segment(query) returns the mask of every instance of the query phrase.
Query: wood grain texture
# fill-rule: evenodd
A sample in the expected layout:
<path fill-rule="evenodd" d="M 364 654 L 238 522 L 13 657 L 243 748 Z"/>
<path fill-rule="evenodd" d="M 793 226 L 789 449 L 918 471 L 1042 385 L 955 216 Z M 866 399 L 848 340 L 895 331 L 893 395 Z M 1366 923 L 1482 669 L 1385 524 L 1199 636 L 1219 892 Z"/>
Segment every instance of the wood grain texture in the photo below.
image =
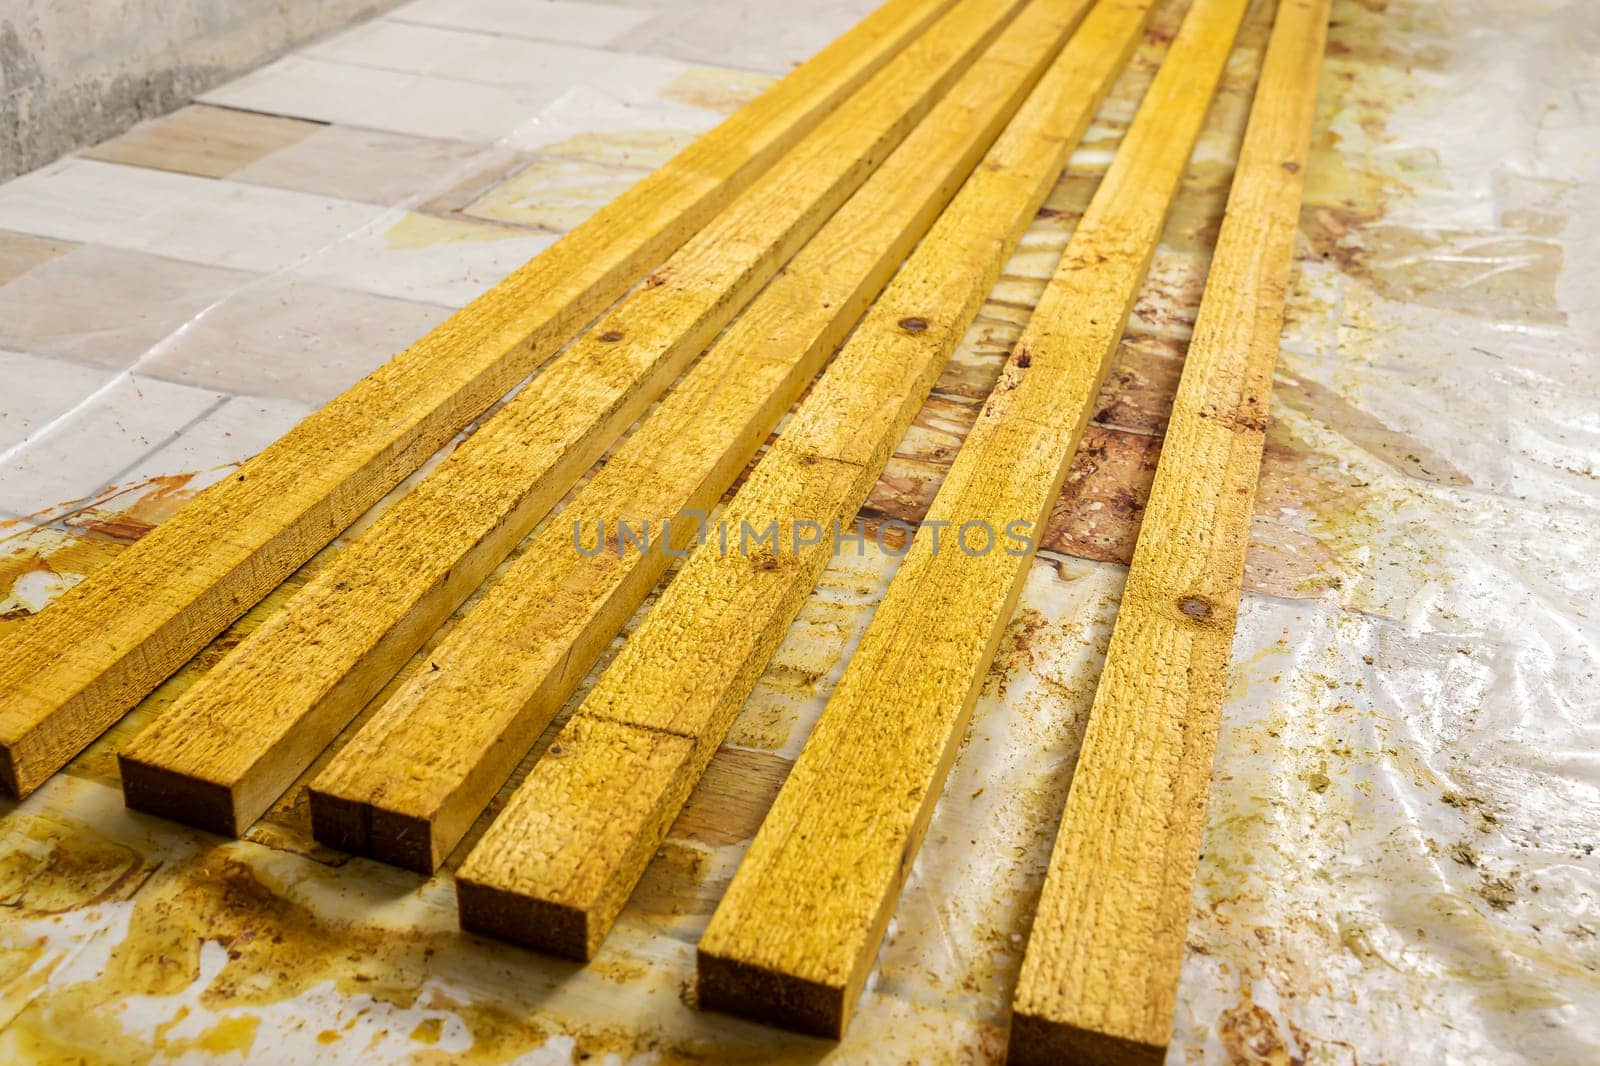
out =
<path fill-rule="evenodd" d="M 948 9 L 954 0 L 890 0 L 882 8 L 541 254 L 300 424 L 229 478 L 206 491 L 109 565 L 72 589 L 0 647 L 0 786 L 19 796 L 33 790 L 158 684 L 677 248 Z"/>
<path fill-rule="evenodd" d="M 1040 78 L 1087 6 L 1089 0 L 1043 0 L 1022 13 L 851 200 L 817 234 L 593 478 L 429 656 L 429 669 L 417 673 L 350 741 L 311 785 L 310 802 L 316 837 L 324 843 L 431 874 L 447 856 L 671 561 L 660 541 L 662 521 L 676 520 L 680 551 L 696 531 L 696 517 L 708 513 L 935 219 Z M 616 538 L 619 521 L 657 537 L 648 550 L 623 549 Z M 595 553 L 577 550 L 575 528 Z M 601 526 L 609 546 L 598 547 Z"/>
<path fill-rule="evenodd" d="M 1056 499 L 1160 236 L 1249 0 L 1196 0 L 1081 221 L 809 740 L 699 943 L 701 1004 L 824 1035 L 840 1036 L 855 1005 L 1014 605 L 1050 507 Z"/>
<path fill-rule="evenodd" d="M 875 76 L 573 344 L 310 582 L 282 612 L 250 636 L 118 755 L 128 805 L 218 832 L 239 834 L 272 803 L 504 557 L 885 159 L 1024 3 L 965 0 Z"/>
<path fill-rule="evenodd" d="M 1052 185 L 1128 54 L 1125 40 L 1104 35 L 1102 9 L 1144 6 L 1124 0 L 1101 0 L 977 169 L 870 311 L 723 515 L 734 539 L 742 528 L 778 531 L 775 541 L 725 551 L 714 541 L 695 552 L 554 743 L 561 757 L 541 760 L 457 872 L 463 927 L 547 951 L 585 958 L 593 954 L 823 569 L 833 545 L 796 546 L 793 533 L 808 520 L 826 530 L 853 517 Z M 640 775 L 636 750 L 653 743 L 650 777 Z M 619 742 L 591 742 L 601 722 Z"/>
<path fill-rule="evenodd" d="M 1067 1061 L 1162 1062 L 1169 1040 L 1255 495 L 1329 13 L 1329 0 L 1280 0 L 1226 212 L 1087 730 L 1016 989 L 1010 1059 L 1020 1064 Z"/>

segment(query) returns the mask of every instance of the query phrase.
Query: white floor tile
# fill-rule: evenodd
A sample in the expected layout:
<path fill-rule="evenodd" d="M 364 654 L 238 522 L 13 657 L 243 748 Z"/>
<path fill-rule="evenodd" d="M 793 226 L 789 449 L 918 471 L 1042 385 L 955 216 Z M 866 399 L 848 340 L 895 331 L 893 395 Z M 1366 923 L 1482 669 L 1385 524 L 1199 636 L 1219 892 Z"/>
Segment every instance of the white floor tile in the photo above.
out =
<path fill-rule="evenodd" d="M 797 17 L 794 0 L 700 0 L 662 10 L 657 16 L 613 41 L 621 49 L 667 55 L 691 61 L 783 74 L 824 47 L 877 7 L 880 0 L 811 0 L 804 5 L 805 17 Z"/>
<path fill-rule="evenodd" d="M 610 153 L 591 154 L 571 150 L 561 142 L 582 142 L 594 146 L 619 134 L 647 134 L 658 141 L 665 139 L 672 142 L 658 158 L 629 160 L 647 166 L 657 166 L 706 130 L 717 124 L 723 116 L 704 110 L 667 103 L 636 103 L 613 95 L 603 89 L 581 85 L 570 90 L 507 137 L 505 147 L 519 151 L 552 150 L 567 157 L 609 159 Z"/>
<path fill-rule="evenodd" d="M 257 397 L 234 397 L 209 412 L 164 446 L 155 450 L 118 475 L 119 482 L 134 483 L 154 478 L 190 473 L 196 473 L 185 485 L 186 489 L 197 491 L 227 475 L 236 465 L 253 456 L 288 431 L 312 410 L 311 406 L 286 400 Z"/>
<path fill-rule="evenodd" d="M 108 376 L 104 371 L 63 360 L 22 353 L 0 350 L 0 417 L 0 452 L 9 451 L 103 384 Z"/>
<path fill-rule="evenodd" d="M 414 0 L 388 13 L 391 20 L 465 29 L 489 34 L 600 46 L 648 21 L 653 13 L 622 7 L 554 0 L 530 3 L 526 0 Z"/>
<path fill-rule="evenodd" d="M 502 137 L 539 112 L 556 94 L 550 89 L 524 89 L 337 63 L 295 55 L 278 61 L 200 97 L 208 103 L 428 137 L 486 143 Z"/>
<path fill-rule="evenodd" d="M 68 157 L 0 185 L 0 227 L 41 236 L 81 242 L 117 243 L 110 238 L 126 229 L 131 216 L 143 214 L 159 206 L 180 203 L 187 185 L 208 180 L 152 169 Z"/>
<path fill-rule="evenodd" d="M 226 398 L 217 392 L 124 375 L 80 410 L 71 411 L 8 452 L 0 468 L 0 511 L 20 515 L 34 514 L 65 502 L 88 497 L 149 453 L 168 444 L 176 435 Z"/>
<path fill-rule="evenodd" d="M 553 96 L 579 83 L 607 88 L 613 94 L 639 100 L 654 100 L 661 89 L 688 69 L 681 61 L 653 56 L 620 54 L 576 45 L 495 36 L 476 32 L 382 20 L 366 23 L 305 49 L 303 55 L 316 59 L 434 77 L 540 91 Z"/>
<path fill-rule="evenodd" d="M 216 266 L 258 271 L 281 270 L 383 214 L 380 207 L 305 193 L 82 159 L 66 159 L 0 187 L 0 226 L 50 237 L 97 243 Z"/>

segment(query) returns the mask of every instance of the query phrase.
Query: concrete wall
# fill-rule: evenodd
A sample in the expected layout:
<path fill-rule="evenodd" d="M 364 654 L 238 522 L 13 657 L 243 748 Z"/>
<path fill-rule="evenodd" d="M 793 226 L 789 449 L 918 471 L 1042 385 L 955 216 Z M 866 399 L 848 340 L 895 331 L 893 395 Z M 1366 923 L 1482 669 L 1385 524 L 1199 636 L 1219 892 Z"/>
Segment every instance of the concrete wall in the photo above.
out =
<path fill-rule="evenodd" d="M 223 80 L 250 69 L 296 45 L 393 6 L 396 0 L 0 0 L 0 179 L 34 168 L 72 149 L 104 139 L 147 117 L 168 111 Z"/>

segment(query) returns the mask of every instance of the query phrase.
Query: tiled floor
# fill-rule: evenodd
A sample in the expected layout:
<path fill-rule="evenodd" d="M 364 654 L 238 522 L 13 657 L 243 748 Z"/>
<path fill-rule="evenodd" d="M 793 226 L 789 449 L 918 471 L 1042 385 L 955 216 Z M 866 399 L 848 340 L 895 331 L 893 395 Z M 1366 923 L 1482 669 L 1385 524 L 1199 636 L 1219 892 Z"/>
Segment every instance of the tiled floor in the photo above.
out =
<path fill-rule="evenodd" d="M 648 45 L 659 4 L 416 0 L 221 86 L 196 103 L 0 186 L 0 372 L 7 383 L 0 407 L 0 513 L 46 520 L 117 481 L 193 472 L 246 457 L 528 259 L 772 80 L 747 70 L 701 66 Z M 618 46 L 621 38 L 642 33 L 645 45 Z"/>
<path fill-rule="evenodd" d="M 249 282 L 254 274 L 87 243 L 45 263 L 7 285 L 0 286 L 0 345 L 37 354 L 49 354 L 114 370 L 126 369 L 201 311 Z"/>
<path fill-rule="evenodd" d="M 348 200 L 87 159 L 68 158 L 0 186 L 0 227 L 52 238 L 95 243 L 214 266 L 265 272 L 285 269 L 381 216 L 381 208 Z"/>
<path fill-rule="evenodd" d="M 5 285 L 45 262 L 68 251 L 73 247 L 72 243 L 21 233 L 0 230 L 0 286 Z"/>

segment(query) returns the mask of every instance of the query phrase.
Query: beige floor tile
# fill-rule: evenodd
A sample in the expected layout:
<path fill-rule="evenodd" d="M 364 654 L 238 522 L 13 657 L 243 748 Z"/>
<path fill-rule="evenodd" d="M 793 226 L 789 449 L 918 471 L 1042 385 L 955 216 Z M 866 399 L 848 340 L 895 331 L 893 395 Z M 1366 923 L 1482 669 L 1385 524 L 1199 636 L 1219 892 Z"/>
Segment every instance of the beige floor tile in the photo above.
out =
<path fill-rule="evenodd" d="M 82 153 L 90 158 L 212 177 L 222 177 L 266 155 L 293 144 L 322 128 L 318 123 L 221 107 L 194 105 L 140 124 L 126 133 Z"/>
<path fill-rule="evenodd" d="M 233 175 L 234 180 L 386 205 L 424 199 L 441 194 L 504 154 L 480 145 L 335 125 L 323 127 L 309 136 L 243 167 Z"/>
<path fill-rule="evenodd" d="M 6 285 L 36 267 L 76 247 L 74 243 L 34 236 L 29 234 L 0 231 L 0 286 Z"/>
<path fill-rule="evenodd" d="M 0 405 L 0 454 L 9 451 L 104 384 L 109 374 L 104 370 L 49 357 L 0 350 L 0 381 L 4 381 L 4 401 Z"/>
<path fill-rule="evenodd" d="M 140 356 L 209 305 L 248 282 L 252 274 L 86 244 L 49 261 L 0 288 L 0 346 L 21 351 L 62 356 L 75 361 L 117 370 L 132 366 Z"/>
<path fill-rule="evenodd" d="M 323 404 L 368 372 L 411 344 L 450 313 L 445 307 L 403 301 L 311 283 L 273 279 L 244 289 L 221 303 L 151 356 L 143 366 L 144 372 L 161 379 L 209 389 L 283 399 L 309 405 Z"/>
<path fill-rule="evenodd" d="M 224 478 L 228 472 L 266 447 L 298 423 L 311 410 L 308 406 L 285 400 L 250 396 L 234 397 L 205 413 L 165 444 L 115 476 L 119 484 L 192 474 L 184 488 L 195 492 Z"/>

